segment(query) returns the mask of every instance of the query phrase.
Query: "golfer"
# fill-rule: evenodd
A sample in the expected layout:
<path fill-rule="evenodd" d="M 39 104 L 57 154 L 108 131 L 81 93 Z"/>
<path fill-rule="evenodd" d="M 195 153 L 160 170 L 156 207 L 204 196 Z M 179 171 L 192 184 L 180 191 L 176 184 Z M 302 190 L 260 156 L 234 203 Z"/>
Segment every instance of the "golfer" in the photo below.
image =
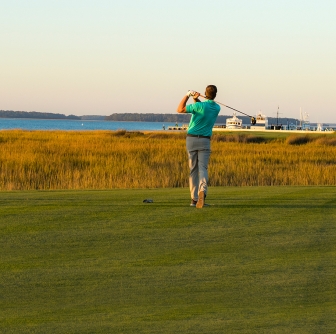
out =
<path fill-rule="evenodd" d="M 188 155 L 188 159 L 190 171 L 189 182 L 191 197 L 191 206 L 195 206 L 198 208 L 203 208 L 205 204 L 205 198 L 207 194 L 208 186 L 208 164 L 211 151 L 210 148 L 210 141 L 212 133 L 212 129 L 215 123 L 220 110 L 220 106 L 214 102 L 217 92 L 217 88 L 213 84 L 206 87 L 205 95 L 206 99 L 203 103 L 198 99 L 200 93 L 192 91 L 188 91 L 187 95 L 183 97 L 177 109 L 177 113 L 191 113 L 192 115 L 187 132 L 186 145 Z M 188 100 L 191 95 L 193 97 L 194 103 L 186 106 Z"/>

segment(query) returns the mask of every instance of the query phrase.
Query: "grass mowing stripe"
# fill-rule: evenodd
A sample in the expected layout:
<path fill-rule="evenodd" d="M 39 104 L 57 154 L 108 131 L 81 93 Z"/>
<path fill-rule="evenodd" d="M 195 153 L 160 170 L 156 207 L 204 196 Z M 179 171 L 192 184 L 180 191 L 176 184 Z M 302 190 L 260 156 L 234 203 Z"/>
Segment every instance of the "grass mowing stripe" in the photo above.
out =
<path fill-rule="evenodd" d="M 335 187 L 259 187 L 255 188 L 210 188 L 208 202 L 211 206 L 200 210 L 189 207 L 188 189 L 123 190 L 99 191 L 0 192 L 0 240 L 2 247 L 0 258 L 0 332 L 13 333 L 65 333 L 317 333 L 333 333 L 336 327 L 335 317 L 336 305 L 334 280 L 336 228 Z M 144 198 L 153 198 L 153 204 L 141 203 Z"/>

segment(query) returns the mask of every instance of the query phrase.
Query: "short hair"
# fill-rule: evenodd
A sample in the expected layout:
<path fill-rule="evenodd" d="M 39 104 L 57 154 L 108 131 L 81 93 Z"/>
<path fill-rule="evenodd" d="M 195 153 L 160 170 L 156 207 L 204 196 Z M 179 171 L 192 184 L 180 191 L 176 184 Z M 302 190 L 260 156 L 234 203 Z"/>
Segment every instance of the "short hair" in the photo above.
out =
<path fill-rule="evenodd" d="M 217 87 L 214 85 L 208 85 L 206 88 L 205 94 L 207 98 L 208 98 L 212 100 L 216 97 L 217 91 Z"/>

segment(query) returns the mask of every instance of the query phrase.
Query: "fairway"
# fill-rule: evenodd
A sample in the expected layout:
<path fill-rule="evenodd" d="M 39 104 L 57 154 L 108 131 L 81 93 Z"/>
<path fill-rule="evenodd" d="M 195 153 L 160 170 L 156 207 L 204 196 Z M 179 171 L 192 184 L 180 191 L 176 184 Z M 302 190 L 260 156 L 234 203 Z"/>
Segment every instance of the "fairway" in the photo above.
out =
<path fill-rule="evenodd" d="M 140 189 L 96 191 L 38 191 L 0 192 L 0 333 L 280 333 L 336 333 L 336 187 L 294 187 L 213 187 L 209 189 L 208 207 L 197 209 L 189 206 L 189 192 L 188 188 L 162 189 Z M 147 198 L 153 199 L 153 203 L 142 203 Z"/>

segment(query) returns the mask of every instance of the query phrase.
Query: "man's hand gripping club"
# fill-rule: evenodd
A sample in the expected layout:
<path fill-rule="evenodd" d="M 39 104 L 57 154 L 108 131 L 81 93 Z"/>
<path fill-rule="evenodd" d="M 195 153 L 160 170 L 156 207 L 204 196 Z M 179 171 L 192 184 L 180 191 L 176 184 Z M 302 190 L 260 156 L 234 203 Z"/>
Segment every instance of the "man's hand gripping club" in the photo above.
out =
<path fill-rule="evenodd" d="M 186 104 L 189 98 L 189 97 L 193 97 L 194 102 L 200 102 L 200 100 L 198 98 L 200 95 L 201 94 L 195 91 L 189 90 L 185 96 L 182 99 L 177 109 L 177 112 L 180 113 L 186 113 Z"/>

